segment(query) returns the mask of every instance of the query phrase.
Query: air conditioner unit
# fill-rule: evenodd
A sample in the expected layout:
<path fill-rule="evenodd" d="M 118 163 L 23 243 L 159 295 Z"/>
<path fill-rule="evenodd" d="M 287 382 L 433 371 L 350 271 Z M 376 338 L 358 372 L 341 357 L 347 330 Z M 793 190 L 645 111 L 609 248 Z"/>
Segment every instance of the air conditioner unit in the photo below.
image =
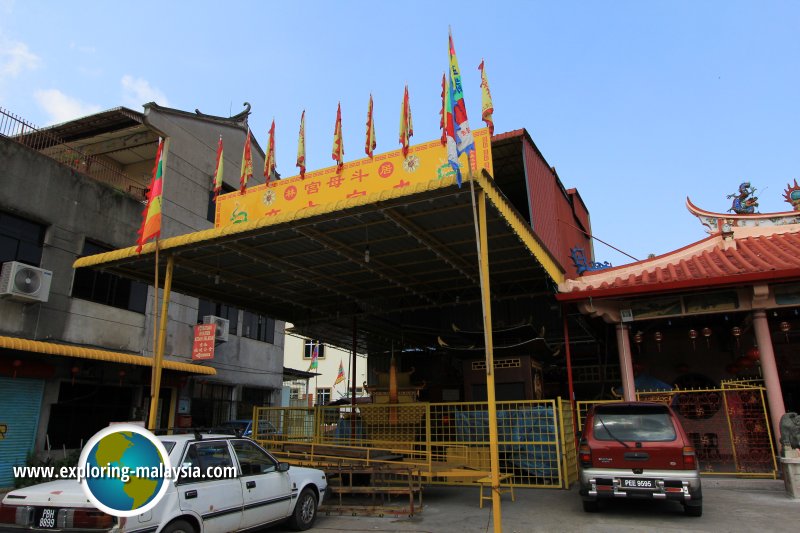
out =
<path fill-rule="evenodd" d="M 3 263 L 0 273 L 0 297 L 2 297 L 24 302 L 44 302 L 48 301 L 53 272 L 14 261 Z"/>
<path fill-rule="evenodd" d="M 216 324 L 215 340 L 218 342 L 228 342 L 229 320 L 224 318 L 211 315 L 203 316 L 203 324 Z"/>

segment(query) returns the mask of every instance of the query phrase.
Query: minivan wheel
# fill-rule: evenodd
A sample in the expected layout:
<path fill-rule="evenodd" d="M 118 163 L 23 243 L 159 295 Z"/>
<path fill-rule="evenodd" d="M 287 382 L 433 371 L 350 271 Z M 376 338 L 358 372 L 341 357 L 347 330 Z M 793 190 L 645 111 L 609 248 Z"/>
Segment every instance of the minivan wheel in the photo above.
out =
<path fill-rule="evenodd" d="M 596 500 L 582 500 L 583 510 L 588 513 L 594 513 L 599 511 L 599 502 Z"/>
<path fill-rule="evenodd" d="M 684 512 L 686 516 L 698 517 L 702 516 L 702 500 L 684 504 Z"/>

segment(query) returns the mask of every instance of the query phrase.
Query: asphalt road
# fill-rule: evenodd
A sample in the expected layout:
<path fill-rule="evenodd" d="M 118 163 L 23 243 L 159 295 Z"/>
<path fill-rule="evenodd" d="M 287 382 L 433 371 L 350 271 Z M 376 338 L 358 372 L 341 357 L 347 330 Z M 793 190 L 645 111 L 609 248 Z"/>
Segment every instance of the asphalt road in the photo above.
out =
<path fill-rule="evenodd" d="M 715 480 L 704 479 L 704 512 L 702 517 L 688 517 L 684 515 L 682 506 L 674 502 L 641 500 L 608 502 L 601 512 L 591 514 L 583 512 L 576 486 L 571 490 L 515 489 L 516 501 L 511 503 L 509 495 L 502 495 L 502 524 L 504 533 L 553 532 L 590 532 L 594 533 L 653 532 L 797 532 L 800 528 L 800 501 L 787 498 L 782 481 L 746 480 L 727 479 Z M 365 532 L 469 533 L 493 531 L 491 502 L 479 509 L 478 488 L 433 487 L 424 489 L 424 510 L 413 517 L 409 517 L 321 514 L 313 531 L 358 533 Z M 281 533 L 291 531 L 282 526 L 267 529 L 262 533 Z"/>

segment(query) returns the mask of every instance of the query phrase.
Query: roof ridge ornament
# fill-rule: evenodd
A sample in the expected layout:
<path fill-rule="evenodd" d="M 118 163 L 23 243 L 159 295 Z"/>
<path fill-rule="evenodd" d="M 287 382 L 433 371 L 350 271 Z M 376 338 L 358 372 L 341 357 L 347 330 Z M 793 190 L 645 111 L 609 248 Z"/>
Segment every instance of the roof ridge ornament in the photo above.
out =
<path fill-rule="evenodd" d="M 245 106 L 245 109 L 238 114 L 227 117 L 223 117 L 202 113 L 197 107 L 195 110 L 195 114 L 207 118 L 215 119 L 220 120 L 228 120 L 236 122 L 244 121 L 245 124 L 247 124 L 248 117 L 251 112 L 251 105 L 249 102 L 245 102 L 241 105 Z"/>

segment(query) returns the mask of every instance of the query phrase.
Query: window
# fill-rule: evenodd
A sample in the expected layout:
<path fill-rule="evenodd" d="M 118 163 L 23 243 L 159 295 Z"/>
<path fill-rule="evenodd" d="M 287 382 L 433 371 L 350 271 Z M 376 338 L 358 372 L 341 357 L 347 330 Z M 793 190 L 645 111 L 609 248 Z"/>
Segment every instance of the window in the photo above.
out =
<path fill-rule="evenodd" d="M 209 197 L 207 215 L 207 220 L 211 222 L 215 222 L 216 208 L 216 203 L 214 200 L 214 194 L 213 189 L 209 192 Z M 235 188 L 227 184 L 223 183 L 221 189 L 220 194 L 226 194 L 235 191 Z"/>
<path fill-rule="evenodd" d="M 223 469 L 233 467 L 233 462 L 228 448 L 227 441 L 214 441 L 195 443 L 190 446 L 182 462 L 182 466 L 186 468 L 200 468 L 200 472 L 205 476 L 205 480 L 222 479 L 229 477 Z M 192 482 L 197 481 L 192 478 Z"/>
<path fill-rule="evenodd" d="M 303 358 L 308 360 L 312 359 L 313 350 L 318 347 L 318 359 L 325 359 L 325 345 L 316 341 L 310 340 L 306 340 L 304 346 L 304 353 Z"/>
<path fill-rule="evenodd" d="M 331 397 L 331 388 L 316 388 L 316 405 L 326 405 L 330 401 Z"/>
<path fill-rule="evenodd" d="M 72 290 L 72 297 L 91 301 L 144 314 L 146 307 L 148 286 L 143 283 L 126 279 L 112 274 L 86 268 L 76 269 Z M 92 255 L 109 251 L 111 248 L 86 240 L 83 247 L 82 256 Z"/>
<path fill-rule="evenodd" d="M 276 471 L 277 467 L 277 462 L 263 450 L 254 443 L 246 440 L 231 440 L 232 444 L 240 465 L 243 476 L 258 475 Z"/>
<path fill-rule="evenodd" d="M 237 308 L 201 299 L 199 301 L 197 323 L 202 323 L 204 316 L 212 315 L 227 319 L 229 320 L 229 334 L 236 334 L 237 332 L 239 308 Z"/>
<path fill-rule="evenodd" d="M 253 313 L 248 311 L 244 311 L 242 322 L 242 336 L 244 337 L 274 344 L 275 330 L 275 320 L 266 316 Z"/>
<path fill-rule="evenodd" d="M 0 263 L 11 261 L 17 261 L 34 266 L 40 266 L 45 232 L 45 226 L 7 213 L 0 212 Z"/>

